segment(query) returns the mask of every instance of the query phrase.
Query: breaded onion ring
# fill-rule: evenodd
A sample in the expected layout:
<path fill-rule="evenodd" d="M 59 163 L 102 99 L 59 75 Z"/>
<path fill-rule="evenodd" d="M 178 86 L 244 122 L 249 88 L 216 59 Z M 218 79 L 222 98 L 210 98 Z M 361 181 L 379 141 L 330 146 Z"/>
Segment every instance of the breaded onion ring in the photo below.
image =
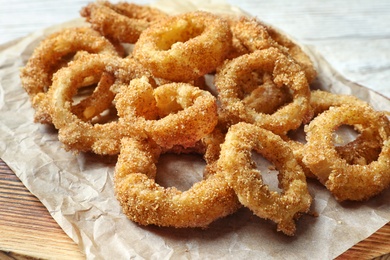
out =
<path fill-rule="evenodd" d="M 121 2 L 114 4 L 107 1 L 101 1 L 99 2 L 91 3 L 84 7 L 80 12 L 81 16 L 85 17 L 87 22 L 91 23 L 92 27 L 103 35 L 110 39 L 113 39 L 119 42 L 126 43 L 135 43 L 138 39 L 142 31 L 149 27 L 151 23 L 166 18 L 166 14 L 159 10 L 148 6 L 143 6 L 131 3 Z"/>
<path fill-rule="evenodd" d="M 321 90 L 313 90 L 311 92 L 310 105 L 312 109 L 314 117 L 330 108 L 330 107 L 339 106 L 346 104 L 361 106 L 359 105 L 369 106 L 367 103 L 353 96 L 337 94 Z M 375 156 L 370 153 L 370 156 L 368 156 L 367 150 L 374 151 L 372 150 L 380 151 L 381 144 L 375 141 L 375 148 L 372 146 L 374 145 L 373 141 L 366 137 L 367 134 L 360 134 L 355 140 L 343 146 L 337 146 L 336 149 L 340 155 L 346 159 L 350 163 L 360 161 L 366 161 L 365 156 L 369 162 L 373 160 L 368 158 Z M 288 142 L 293 151 L 298 162 L 299 162 L 308 178 L 317 178 L 307 167 L 302 161 L 303 159 L 305 146 L 306 140 L 297 141 L 287 136 L 283 136 L 284 140 Z M 376 151 L 376 155 L 380 154 Z"/>
<path fill-rule="evenodd" d="M 218 98 L 221 102 L 221 106 L 225 111 L 232 124 L 240 121 L 244 121 L 250 123 L 255 123 L 278 134 L 283 134 L 290 130 L 298 128 L 303 122 L 307 122 L 311 117 L 310 100 L 310 90 L 305 75 L 300 66 L 278 49 L 272 48 L 256 51 L 250 54 L 244 55 L 227 62 L 217 70 L 215 78 L 215 85 L 218 91 Z M 265 73 L 271 74 L 276 87 L 287 87 L 292 93 L 292 102 L 286 104 L 270 115 L 265 113 L 257 112 L 254 108 L 246 106 L 243 101 L 245 97 L 245 92 L 244 88 L 251 89 L 247 86 L 248 82 L 256 83 L 255 77 L 261 77 Z"/>
<path fill-rule="evenodd" d="M 196 11 L 174 16 L 155 24 L 151 26 L 143 32 L 134 47 L 133 54 L 142 64 L 150 70 L 155 77 L 163 78 L 174 81 L 188 82 L 215 70 L 224 60 L 231 47 L 232 36 L 228 25 L 226 21 L 213 14 L 202 11 Z"/>
<path fill-rule="evenodd" d="M 229 185 L 233 188 L 242 204 L 250 209 L 258 216 L 262 218 L 269 219 L 277 223 L 277 230 L 289 235 L 294 235 L 296 229 L 294 220 L 300 216 L 300 214 L 308 212 L 312 201 L 312 198 L 308 191 L 305 176 L 300 166 L 295 159 L 293 154 L 287 143 L 283 141 L 280 137 L 267 130 L 255 125 L 242 122 L 235 125 L 231 126 L 221 147 L 221 154 L 218 163 L 219 170 L 224 173 Z M 282 191 L 280 194 L 269 189 L 268 185 L 264 184 L 260 173 L 252 159 L 252 151 L 254 150 L 263 156 L 273 164 L 279 172 L 278 178 L 280 187 Z"/>
<path fill-rule="evenodd" d="M 350 95 L 339 94 L 333 93 L 327 91 L 319 90 L 314 90 L 312 91 L 311 92 L 311 99 L 310 103 L 313 111 L 313 115 L 315 116 L 327 110 L 331 107 L 344 105 L 347 104 L 358 106 L 368 106 L 370 105 L 366 102 L 354 96 Z"/>
<path fill-rule="evenodd" d="M 221 17 L 227 21 L 232 33 L 232 45 L 230 50 L 226 58 L 227 59 L 232 59 L 242 55 L 247 54 L 250 52 L 247 48 L 240 40 L 236 35 L 237 33 L 241 33 L 241 30 L 238 29 L 234 30 L 234 26 L 236 25 L 239 20 L 236 15 L 228 15 L 222 14 Z"/>
<path fill-rule="evenodd" d="M 267 29 L 254 18 L 250 18 L 245 16 L 242 16 L 238 18 L 232 17 L 229 21 L 230 27 L 234 38 L 238 40 L 246 49 L 248 53 L 252 52 L 256 50 L 266 49 L 270 47 L 279 47 L 278 45 L 270 36 Z"/>
<path fill-rule="evenodd" d="M 336 149 L 339 155 L 343 158 L 350 164 L 356 164 L 365 165 L 377 159 L 381 150 L 382 144 L 374 137 L 375 133 L 371 133 L 367 131 L 363 131 L 358 135 L 356 139 L 344 145 L 336 146 Z M 311 106 L 315 116 L 329 109 L 330 107 L 341 106 L 346 104 L 356 106 L 370 106 L 368 103 L 354 96 L 338 94 L 319 90 L 314 90 L 311 95 Z M 357 125 L 357 129 L 359 132 L 359 128 Z"/>
<path fill-rule="evenodd" d="M 265 49 L 271 47 L 276 47 L 292 57 L 303 69 L 307 78 L 309 85 L 316 77 L 317 73 L 309 56 L 304 52 L 300 46 L 283 34 L 274 28 L 259 21 L 254 18 L 245 17 L 241 17 L 238 19 L 230 19 L 231 29 L 235 40 L 236 39 L 247 49 L 248 53 L 258 50 Z M 235 49 L 239 50 L 243 47 Z M 238 43 L 236 46 L 240 46 Z"/>
<path fill-rule="evenodd" d="M 301 47 L 286 35 L 275 28 L 260 22 L 267 30 L 270 37 L 274 40 L 280 45 L 287 48 L 287 53 L 301 66 L 304 71 L 307 78 L 309 84 L 313 82 L 317 76 L 317 72 L 310 57 L 303 51 Z"/>
<path fill-rule="evenodd" d="M 344 158 L 349 164 L 355 164 L 366 165 L 377 159 L 381 150 L 382 143 L 372 136 L 376 135 L 367 131 L 362 131 L 356 138 L 356 139 L 344 145 L 337 145 L 335 148 L 340 157 Z M 354 96 L 338 94 L 320 90 L 315 90 L 311 92 L 311 101 L 310 103 L 313 111 L 313 115 L 316 116 L 332 107 L 338 107 L 346 104 L 356 106 L 371 106 L 366 102 Z M 290 145 L 295 155 L 297 160 L 301 165 L 307 177 L 312 178 L 317 178 L 307 167 L 302 161 L 304 154 L 306 140 L 300 141 L 292 139 L 287 136 L 284 138 Z"/>
<path fill-rule="evenodd" d="M 182 228 L 187 227 L 206 227 L 215 220 L 233 213 L 240 207 L 240 205 L 234 192 L 229 186 L 221 173 L 217 173 L 210 175 L 206 179 L 194 184 L 189 190 L 183 192 L 178 190 L 174 187 L 169 188 L 165 188 L 159 185 L 155 182 L 156 170 L 156 164 L 161 153 L 161 148 L 148 139 L 123 138 L 121 147 L 121 151 L 115 169 L 115 176 L 114 180 L 115 186 L 116 196 L 120 203 L 124 212 L 131 220 L 143 225 L 153 225 Z"/>
<path fill-rule="evenodd" d="M 108 73 L 114 76 L 120 80 L 140 77 L 148 74 L 138 63 L 131 59 L 122 59 L 104 55 L 90 54 L 70 63 L 68 67 L 63 68 L 53 75 L 53 83 L 48 93 L 48 97 L 51 103 L 51 110 L 52 120 L 55 128 L 59 130 L 58 136 L 60 141 L 64 144 L 66 149 L 81 152 L 91 151 L 97 154 L 117 154 L 119 150 L 121 136 L 127 135 L 143 129 L 138 129 L 136 125 L 129 125 L 121 119 L 103 124 L 94 124 L 82 120 L 72 113 L 72 98 L 81 86 L 86 77 L 101 77 L 104 73 Z"/>
<path fill-rule="evenodd" d="M 67 57 L 80 51 L 91 53 L 98 53 L 108 55 L 118 56 L 119 55 L 114 45 L 97 32 L 89 28 L 67 28 L 53 34 L 44 39 L 34 50 L 26 65 L 21 69 L 20 74 L 21 82 L 23 87 L 28 94 L 35 110 L 35 122 L 46 123 L 51 123 L 51 118 L 49 113 L 48 102 L 46 102 L 46 94 L 52 83 L 52 76 L 62 65 L 68 61 L 64 61 Z M 93 100 L 96 95 L 90 99 Z M 79 110 L 81 110 L 79 105 Z"/>
<path fill-rule="evenodd" d="M 118 115 L 131 124 L 135 124 L 144 129 L 151 139 L 159 145 L 165 148 L 170 148 L 176 145 L 180 145 L 184 147 L 192 146 L 203 137 L 212 132 L 218 121 L 216 99 L 207 91 L 205 91 L 186 83 L 170 83 L 162 85 L 154 89 L 146 77 L 139 79 L 135 79 L 131 81 L 129 86 L 124 86 L 116 97 L 116 106 L 118 110 Z"/>
<path fill-rule="evenodd" d="M 367 106 L 342 105 L 337 107 L 332 107 L 315 118 L 305 128 L 307 142 L 305 146 L 303 161 L 312 172 L 330 191 L 338 201 L 351 200 L 359 201 L 368 199 L 378 194 L 390 185 L 390 161 L 389 157 L 390 151 L 390 127 L 389 122 L 384 113 L 376 111 Z M 381 151 L 377 160 L 373 161 L 366 165 L 350 164 L 338 154 L 334 144 L 333 132 L 341 125 L 345 125 L 358 126 L 359 131 L 362 133 L 366 132 L 382 144 Z"/>

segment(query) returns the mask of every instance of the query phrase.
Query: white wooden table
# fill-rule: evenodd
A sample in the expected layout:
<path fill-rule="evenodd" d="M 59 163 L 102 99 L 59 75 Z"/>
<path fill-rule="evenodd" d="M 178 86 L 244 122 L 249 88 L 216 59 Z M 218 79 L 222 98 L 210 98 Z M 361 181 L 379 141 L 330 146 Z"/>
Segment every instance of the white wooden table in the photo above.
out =
<path fill-rule="evenodd" d="M 350 80 L 375 90 L 390 98 L 390 0 L 363 0 L 359 1 L 321 0 L 298 0 L 294 1 L 286 0 L 265 1 L 245 0 L 227 0 L 227 2 L 238 7 L 294 36 L 299 42 L 315 46 L 324 57 L 343 75 Z M 78 13 L 81 7 L 87 4 L 88 0 L 64 0 L 60 1 L 48 0 L 0 0 L 0 45 L 43 28 L 79 17 Z M 65 238 L 59 238 L 58 251 L 60 255 L 68 249 L 77 251 L 77 247 L 70 241 L 64 242 L 60 239 L 66 239 L 66 235 L 62 234 Z M 34 241 L 34 238 L 28 237 L 18 242 L 21 248 L 24 242 L 35 243 L 42 243 L 44 237 L 38 237 L 39 241 Z M 357 256 L 359 252 L 365 253 L 370 252 L 370 247 L 365 245 L 349 256 Z M 15 248 L 7 247 L 1 244 L 4 240 L 0 240 L 0 249 L 12 252 Z M 49 258 L 56 254 L 52 252 L 43 252 L 40 253 L 43 258 Z M 11 256 L 0 252 L 0 259 L 6 259 Z M 151 2 L 146 0 L 132 1 L 141 4 L 147 4 Z M 82 254 L 78 253 L 70 254 L 70 258 L 76 258 Z M 13 178 L 10 172 L 4 180 L 9 180 Z M 28 250 L 22 251 L 14 250 L 18 253 L 28 254 Z M 384 231 L 388 237 L 389 228 Z M 2 233 L 0 220 L 0 238 Z M 378 256 L 378 254 L 366 254 L 372 256 Z M 5 169 L 2 173 L 8 173 Z"/>

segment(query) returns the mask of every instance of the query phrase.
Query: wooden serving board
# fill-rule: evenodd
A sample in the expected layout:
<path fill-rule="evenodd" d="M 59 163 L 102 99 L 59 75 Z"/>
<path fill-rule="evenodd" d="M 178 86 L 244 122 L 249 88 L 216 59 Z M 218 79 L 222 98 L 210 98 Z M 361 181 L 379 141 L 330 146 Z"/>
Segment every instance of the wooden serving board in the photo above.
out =
<path fill-rule="evenodd" d="M 4 260 L 13 259 L 23 260 L 28 259 L 85 259 L 85 257 L 78 247 L 63 231 L 54 220 L 40 201 L 28 191 L 18 178 L 6 164 L 0 158 L 0 259 Z M 366 239 L 360 242 L 345 252 L 337 258 L 338 260 L 347 259 L 390 259 L 390 222 Z"/>

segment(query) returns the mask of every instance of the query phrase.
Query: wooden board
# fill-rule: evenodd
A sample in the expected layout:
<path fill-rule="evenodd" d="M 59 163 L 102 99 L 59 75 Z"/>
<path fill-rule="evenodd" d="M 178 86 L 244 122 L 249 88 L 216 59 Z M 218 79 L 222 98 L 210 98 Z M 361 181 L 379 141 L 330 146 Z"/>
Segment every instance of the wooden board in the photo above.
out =
<path fill-rule="evenodd" d="M 85 257 L 78 247 L 63 231 L 54 220 L 40 201 L 25 188 L 18 178 L 0 158 L 0 259 L 17 259 L 19 260 L 39 258 L 46 259 L 50 258 L 63 259 L 84 259 Z M 357 244 L 337 258 L 338 260 L 349 259 L 390 259 L 390 221 L 374 234 L 366 239 Z"/>
<path fill-rule="evenodd" d="M 54 220 L 41 202 L 33 195 L 29 192 L 17 177 L 1 159 L 0 161 L 0 255 L 0 259 L 25 259 L 26 256 L 46 259 L 50 258 L 59 259 L 84 259 L 84 256 L 77 246 L 63 231 Z"/>

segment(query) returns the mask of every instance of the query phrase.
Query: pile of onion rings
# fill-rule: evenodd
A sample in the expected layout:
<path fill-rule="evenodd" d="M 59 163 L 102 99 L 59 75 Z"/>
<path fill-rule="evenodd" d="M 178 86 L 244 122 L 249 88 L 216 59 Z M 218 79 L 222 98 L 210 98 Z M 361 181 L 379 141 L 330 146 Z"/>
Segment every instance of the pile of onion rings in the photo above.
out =
<path fill-rule="evenodd" d="M 89 152 L 101 155 L 118 155 L 114 176 L 115 194 L 128 218 L 142 225 L 154 225 L 180 228 L 189 227 L 207 227 L 210 223 L 233 213 L 241 207 L 248 207 L 256 216 L 276 222 L 277 230 L 292 237 L 296 230 L 295 222 L 303 215 L 310 212 L 312 201 L 306 178 L 316 178 L 333 194 L 336 200 L 367 200 L 390 186 L 390 123 L 384 112 L 376 111 L 367 103 L 354 97 L 310 89 L 316 78 L 316 70 L 308 55 L 292 40 L 274 28 L 256 19 L 196 11 L 171 16 L 157 9 L 129 3 L 112 3 L 103 0 L 86 5 L 79 13 L 91 27 L 65 29 L 47 37 L 38 45 L 20 73 L 21 82 L 29 97 L 35 112 L 34 122 L 52 124 L 58 131 L 58 138 L 66 150 L 76 153 Z M 155 182 L 160 155 L 168 153 L 179 155 L 189 153 L 201 154 L 206 164 L 203 179 L 184 192 L 172 186 L 167 188 Z M 275 192 L 263 180 L 263 174 L 252 158 L 255 153 L 262 156 L 275 168 L 280 190 Z M 358 136 L 353 140 L 339 145 L 334 138 L 338 129 L 345 125 L 352 126 Z M 292 135 L 304 128 L 306 140 L 295 140 Z"/>

